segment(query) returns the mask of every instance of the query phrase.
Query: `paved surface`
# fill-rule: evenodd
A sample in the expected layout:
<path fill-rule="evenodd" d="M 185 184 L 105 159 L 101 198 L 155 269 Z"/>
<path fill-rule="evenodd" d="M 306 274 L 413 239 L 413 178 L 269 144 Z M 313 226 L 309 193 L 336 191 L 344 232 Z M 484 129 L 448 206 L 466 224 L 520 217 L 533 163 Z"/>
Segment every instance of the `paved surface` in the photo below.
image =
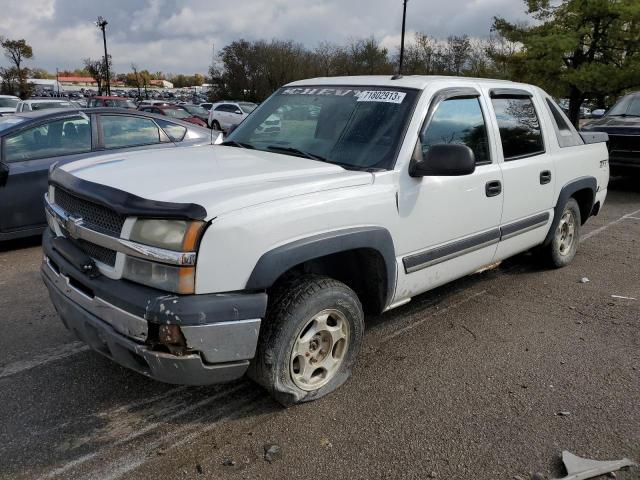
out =
<path fill-rule="evenodd" d="M 488 272 L 473 275 L 420 297 L 387 315 L 367 319 L 368 332 L 352 379 L 335 394 L 318 402 L 284 410 L 249 381 L 208 388 L 186 388 L 159 384 L 124 369 L 86 349 L 63 328 L 49 302 L 38 272 L 41 254 L 37 240 L 0 246 L 0 479 L 66 478 L 70 479 L 291 478 L 383 478 L 510 479 L 537 471 L 549 476 L 564 476 L 558 456 L 563 449 L 594 459 L 640 458 L 640 181 L 613 181 L 605 209 L 585 226 L 580 250 L 573 265 L 556 271 L 540 270 L 526 254 Z M 280 445 L 281 453 L 271 464 L 264 460 L 264 444 Z M 617 474 L 622 479 L 640 479 L 639 469 Z"/>

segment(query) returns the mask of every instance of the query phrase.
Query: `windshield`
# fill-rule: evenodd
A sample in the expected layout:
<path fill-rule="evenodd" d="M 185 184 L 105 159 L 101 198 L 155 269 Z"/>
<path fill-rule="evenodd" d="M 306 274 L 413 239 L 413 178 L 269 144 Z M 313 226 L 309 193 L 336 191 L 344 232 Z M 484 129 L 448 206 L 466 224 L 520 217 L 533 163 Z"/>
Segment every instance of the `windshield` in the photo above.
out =
<path fill-rule="evenodd" d="M 640 116 L 640 95 L 627 95 L 619 100 L 612 108 L 608 114 L 608 116 Z"/>
<path fill-rule="evenodd" d="M 257 105 L 253 103 L 239 103 L 239 105 L 243 112 L 248 114 L 249 113 L 256 109 Z"/>
<path fill-rule="evenodd" d="M 168 109 L 163 109 L 164 114 L 167 116 L 174 118 L 182 119 L 187 118 L 191 116 L 189 113 L 182 109 L 178 108 L 166 108 Z"/>
<path fill-rule="evenodd" d="M 261 150 L 319 159 L 353 169 L 392 169 L 408 121 L 418 95 L 418 90 L 397 88 L 341 86 L 315 87 L 284 88 L 275 93 L 229 135 L 226 141 L 233 144 Z"/>
<path fill-rule="evenodd" d="M 19 101 L 18 99 L 10 98 L 0 98 L 0 107 L 3 108 L 15 108 L 17 105 Z"/>
<path fill-rule="evenodd" d="M 37 103 L 32 103 L 31 106 L 32 110 L 35 111 L 48 109 L 55 108 L 76 108 L 80 105 L 70 102 L 39 102 Z"/>
<path fill-rule="evenodd" d="M 12 116 L 8 117 L 0 117 L 0 132 L 17 124 L 24 122 L 26 119 L 22 117 L 15 116 Z"/>

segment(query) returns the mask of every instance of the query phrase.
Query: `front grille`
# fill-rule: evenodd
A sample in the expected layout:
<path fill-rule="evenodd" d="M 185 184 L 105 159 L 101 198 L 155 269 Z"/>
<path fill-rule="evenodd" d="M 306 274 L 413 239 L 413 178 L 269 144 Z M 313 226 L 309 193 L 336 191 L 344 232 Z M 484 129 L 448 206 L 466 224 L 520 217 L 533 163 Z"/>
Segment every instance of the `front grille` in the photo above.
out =
<path fill-rule="evenodd" d="M 125 220 L 125 218 L 108 208 L 93 202 L 79 198 L 56 186 L 55 193 L 55 203 L 69 214 L 75 217 L 82 218 L 84 223 L 104 233 L 117 237 L 119 237 Z"/>
<path fill-rule="evenodd" d="M 116 258 L 116 251 L 85 241 L 81 239 L 72 239 L 73 242 L 82 250 L 88 255 L 95 260 L 110 266 L 113 267 L 115 266 Z"/>

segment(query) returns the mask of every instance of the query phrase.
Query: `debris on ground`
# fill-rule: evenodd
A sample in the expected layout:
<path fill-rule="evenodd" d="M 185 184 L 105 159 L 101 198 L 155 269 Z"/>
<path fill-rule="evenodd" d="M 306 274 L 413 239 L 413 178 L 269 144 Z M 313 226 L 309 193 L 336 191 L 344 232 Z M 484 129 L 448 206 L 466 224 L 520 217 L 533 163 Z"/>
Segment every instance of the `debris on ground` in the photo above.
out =
<path fill-rule="evenodd" d="M 320 446 L 328 448 L 332 447 L 332 443 L 330 442 L 328 438 L 326 438 L 324 437 L 320 439 Z"/>
<path fill-rule="evenodd" d="M 280 456 L 281 451 L 281 447 L 275 444 L 267 444 L 263 446 L 264 450 L 264 458 L 267 462 L 272 463 L 276 458 Z"/>
<path fill-rule="evenodd" d="M 562 460 L 567 471 L 567 476 L 555 480 L 584 480 L 611 473 L 626 467 L 637 466 L 634 462 L 626 458 L 620 460 L 608 461 L 600 461 L 582 458 L 575 455 L 567 451 L 562 451 Z"/>
<path fill-rule="evenodd" d="M 433 471 L 431 471 L 428 476 L 428 478 L 437 478 L 437 472 Z"/>
<path fill-rule="evenodd" d="M 612 298 L 618 299 L 633 300 L 638 300 L 634 297 L 623 296 L 617 295 L 611 295 Z"/>
<path fill-rule="evenodd" d="M 579 283 L 583 283 L 582 284 L 590 282 L 589 278 L 585 277 L 582 277 L 579 281 Z"/>
<path fill-rule="evenodd" d="M 229 458 L 224 458 L 226 459 L 223 459 L 222 465 L 228 467 L 235 466 L 236 464 L 237 463 L 233 460 Z"/>
<path fill-rule="evenodd" d="M 570 412 L 568 411 L 561 411 L 556 413 L 557 416 L 570 416 Z"/>
<path fill-rule="evenodd" d="M 196 464 L 196 470 L 198 474 L 203 474 L 204 472 L 203 468 L 200 464 Z"/>

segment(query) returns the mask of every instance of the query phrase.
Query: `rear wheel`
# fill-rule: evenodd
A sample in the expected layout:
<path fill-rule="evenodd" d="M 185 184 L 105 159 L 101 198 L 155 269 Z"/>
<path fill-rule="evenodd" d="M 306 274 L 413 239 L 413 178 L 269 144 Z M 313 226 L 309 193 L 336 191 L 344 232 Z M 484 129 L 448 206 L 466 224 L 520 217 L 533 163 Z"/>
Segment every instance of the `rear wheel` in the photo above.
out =
<path fill-rule="evenodd" d="M 570 198 L 566 204 L 561 214 L 560 219 L 552 240 L 549 245 L 543 248 L 542 253 L 545 259 L 552 267 L 557 268 L 563 267 L 569 264 L 575 257 L 577 250 L 580 236 L 581 216 L 579 206 L 577 202 L 574 198 Z"/>
<path fill-rule="evenodd" d="M 325 276 L 307 275 L 289 282 L 272 295 L 268 312 L 260 334 L 256 355 L 249 370 L 249 376 L 268 390 L 275 399 L 286 406 L 317 399 L 335 390 L 350 377 L 350 368 L 361 346 L 364 328 L 364 322 L 362 308 L 356 294 L 345 284 Z"/>

